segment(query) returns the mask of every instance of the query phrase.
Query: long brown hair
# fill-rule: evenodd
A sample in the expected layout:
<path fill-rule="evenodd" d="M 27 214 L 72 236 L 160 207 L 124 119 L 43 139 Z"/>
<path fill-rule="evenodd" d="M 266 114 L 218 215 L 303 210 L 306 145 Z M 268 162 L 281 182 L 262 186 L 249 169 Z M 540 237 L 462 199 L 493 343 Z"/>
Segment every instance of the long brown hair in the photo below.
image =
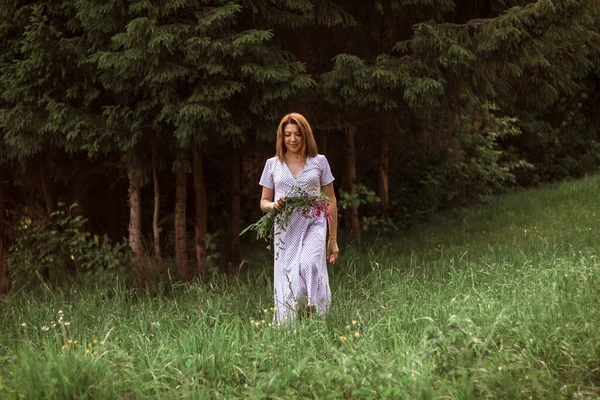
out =
<path fill-rule="evenodd" d="M 302 155 L 305 157 L 315 157 L 318 153 L 318 148 L 311 128 L 305 117 L 298 113 L 289 113 L 282 118 L 277 131 L 276 150 L 276 155 L 282 163 L 284 160 L 284 155 L 287 150 L 284 144 L 284 133 L 285 127 L 289 124 L 297 125 L 300 132 L 304 138 L 301 150 Z"/>

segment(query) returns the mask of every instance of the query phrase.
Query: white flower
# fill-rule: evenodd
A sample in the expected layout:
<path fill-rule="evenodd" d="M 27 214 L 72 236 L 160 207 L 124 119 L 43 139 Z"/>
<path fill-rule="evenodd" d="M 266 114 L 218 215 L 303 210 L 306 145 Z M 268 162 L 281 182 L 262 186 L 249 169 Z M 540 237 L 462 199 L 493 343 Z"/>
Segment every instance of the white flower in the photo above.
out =
<path fill-rule="evenodd" d="M 69 323 L 71 322 L 67 321 L 65 323 L 64 321 L 64 326 L 68 326 L 71 324 Z"/>
<path fill-rule="evenodd" d="M 40 329 L 42 329 L 42 331 L 46 332 L 50 329 L 49 328 L 48 326 L 44 326 Z"/>
<path fill-rule="evenodd" d="M 22 323 L 21 326 L 24 328 L 27 326 L 26 323 Z"/>

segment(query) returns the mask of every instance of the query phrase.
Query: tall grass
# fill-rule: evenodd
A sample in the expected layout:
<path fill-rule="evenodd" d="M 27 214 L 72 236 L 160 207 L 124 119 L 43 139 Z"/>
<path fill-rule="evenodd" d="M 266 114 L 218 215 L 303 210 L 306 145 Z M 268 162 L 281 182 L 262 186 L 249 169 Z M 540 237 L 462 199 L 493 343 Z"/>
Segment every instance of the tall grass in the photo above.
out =
<path fill-rule="evenodd" d="M 270 265 L 265 259 L 249 260 L 247 271 L 234 279 L 173 285 L 165 294 L 127 289 L 117 282 L 111 287 L 85 286 L 64 290 L 42 286 L 39 292 L 6 298 L 0 307 L 0 398 L 321 398 L 600 398 L 600 292 L 598 176 L 578 181 L 508 194 L 491 204 L 444 214 L 429 223 L 392 238 L 379 238 L 365 247 L 343 248 L 343 257 L 329 270 L 334 302 L 326 323 L 310 318 L 290 327 L 272 327 Z"/>

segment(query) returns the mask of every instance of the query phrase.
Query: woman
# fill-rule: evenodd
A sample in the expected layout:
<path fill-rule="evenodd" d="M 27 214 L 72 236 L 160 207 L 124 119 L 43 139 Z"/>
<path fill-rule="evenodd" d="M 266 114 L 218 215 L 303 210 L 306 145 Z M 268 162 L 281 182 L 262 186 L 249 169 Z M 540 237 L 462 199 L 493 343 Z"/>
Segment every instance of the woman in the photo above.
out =
<path fill-rule="evenodd" d="M 322 216 L 313 220 L 295 213 L 283 229 L 276 227 L 275 238 L 274 294 L 275 300 L 275 323 L 294 320 L 299 306 L 307 305 L 310 311 L 316 311 L 324 318 L 331 302 L 331 294 L 329 286 L 326 259 L 335 264 L 338 258 L 339 250 L 337 243 L 337 207 L 333 184 L 334 179 L 326 157 L 318 154 L 317 147 L 310 125 L 304 117 L 296 112 L 283 117 L 277 131 L 276 156 L 267 160 L 260 182 L 262 189 L 260 207 L 263 212 L 273 209 L 282 210 L 286 194 L 294 192 L 294 188 L 299 187 L 308 191 L 320 189 L 329 199 L 329 218 Z M 327 237 L 327 227 L 329 221 L 329 234 Z"/>

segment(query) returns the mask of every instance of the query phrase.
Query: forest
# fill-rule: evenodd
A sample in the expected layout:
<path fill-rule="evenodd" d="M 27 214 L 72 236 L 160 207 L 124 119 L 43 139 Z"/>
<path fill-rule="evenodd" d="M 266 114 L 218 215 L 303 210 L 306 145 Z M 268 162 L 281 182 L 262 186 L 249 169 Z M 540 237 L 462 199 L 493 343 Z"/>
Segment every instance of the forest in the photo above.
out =
<path fill-rule="evenodd" d="M 331 163 L 340 213 L 340 234 L 344 243 L 358 243 L 371 237 L 392 235 L 449 208 L 492 200 L 492 196 L 509 187 L 528 187 L 596 173 L 600 162 L 600 7 L 596 0 L 6 0 L 0 8 L 0 294 L 31 281 L 57 283 L 75 275 L 122 276 L 136 283 L 173 277 L 184 280 L 220 272 L 234 274 L 247 266 L 253 250 L 265 244 L 239 232 L 260 217 L 258 182 L 266 159 L 274 155 L 277 124 L 286 112 L 301 112 L 311 123 L 320 151 Z"/>

